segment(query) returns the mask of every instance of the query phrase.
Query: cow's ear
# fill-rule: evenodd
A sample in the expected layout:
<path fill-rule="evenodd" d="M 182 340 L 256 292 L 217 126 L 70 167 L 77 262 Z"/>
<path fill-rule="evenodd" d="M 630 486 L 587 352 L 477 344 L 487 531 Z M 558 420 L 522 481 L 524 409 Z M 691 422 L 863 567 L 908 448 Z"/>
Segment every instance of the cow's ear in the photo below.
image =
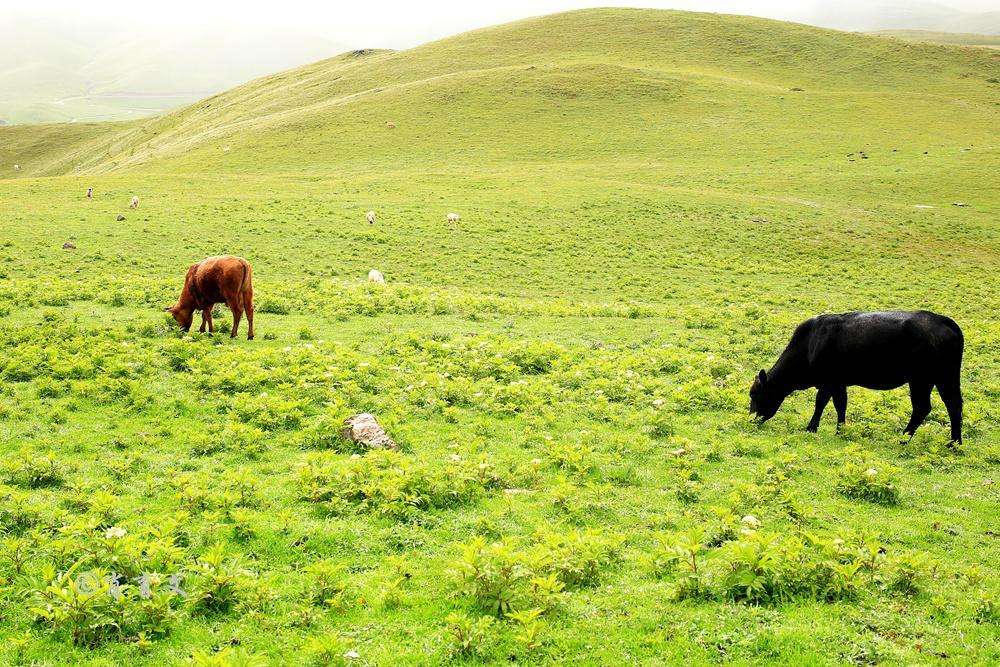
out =
<path fill-rule="evenodd" d="M 758 378 L 759 382 L 763 385 L 766 381 L 767 378 L 765 370 L 763 370 L 763 369 L 759 371 Z"/>

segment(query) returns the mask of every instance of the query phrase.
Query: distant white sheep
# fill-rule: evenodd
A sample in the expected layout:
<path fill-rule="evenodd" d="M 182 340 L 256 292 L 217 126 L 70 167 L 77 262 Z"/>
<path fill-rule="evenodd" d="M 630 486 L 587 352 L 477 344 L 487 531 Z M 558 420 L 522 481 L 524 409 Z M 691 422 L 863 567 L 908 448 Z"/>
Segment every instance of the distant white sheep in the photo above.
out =
<path fill-rule="evenodd" d="M 392 121 L 387 121 L 386 126 L 389 129 L 394 129 L 396 128 L 396 124 Z"/>
<path fill-rule="evenodd" d="M 455 213 L 451 212 L 453 213 L 448 213 L 446 217 L 447 218 L 447 222 L 452 223 L 459 222 L 460 218 L 459 214 Z"/>
<path fill-rule="evenodd" d="M 374 224 L 376 221 L 376 215 L 374 211 L 368 211 L 366 215 L 366 219 L 369 224 Z"/>
<path fill-rule="evenodd" d="M 13 167 L 15 171 L 19 171 L 20 169 L 20 165 L 15 163 Z"/>
<path fill-rule="evenodd" d="M 130 208 L 133 209 L 137 209 L 139 206 L 139 200 L 138 196 L 132 196 L 130 204 Z"/>
<path fill-rule="evenodd" d="M 385 284 L 385 280 L 384 276 L 381 272 L 376 269 L 371 269 L 368 274 L 368 282 L 378 284 Z"/>

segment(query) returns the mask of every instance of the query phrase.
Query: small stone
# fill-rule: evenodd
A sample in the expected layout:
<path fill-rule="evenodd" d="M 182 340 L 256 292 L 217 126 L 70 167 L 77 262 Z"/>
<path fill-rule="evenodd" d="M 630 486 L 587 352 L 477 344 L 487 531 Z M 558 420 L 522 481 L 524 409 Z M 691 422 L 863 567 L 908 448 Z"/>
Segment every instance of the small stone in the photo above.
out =
<path fill-rule="evenodd" d="M 741 523 L 746 527 L 751 529 L 755 529 L 759 528 L 761 524 L 759 520 L 753 515 L 746 515 L 741 519 Z"/>
<path fill-rule="evenodd" d="M 346 419 L 341 434 L 345 439 L 362 444 L 371 449 L 398 449 L 397 445 L 388 435 L 372 414 L 362 413 Z"/>
<path fill-rule="evenodd" d="M 122 214 L 118 214 L 116 218 L 116 221 L 125 221 L 126 219 L 126 217 Z"/>
<path fill-rule="evenodd" d="M 77 246 L 74 243 L 67 241 L 62 246 L 63 249 L 68 250 L 72 249 L 76 249 Z"/>

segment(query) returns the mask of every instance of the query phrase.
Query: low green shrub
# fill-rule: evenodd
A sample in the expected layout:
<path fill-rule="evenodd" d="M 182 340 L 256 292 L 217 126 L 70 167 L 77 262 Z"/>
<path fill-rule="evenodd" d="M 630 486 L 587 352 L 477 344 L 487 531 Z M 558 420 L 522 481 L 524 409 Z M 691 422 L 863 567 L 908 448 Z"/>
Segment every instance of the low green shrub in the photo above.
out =
<path fill-rule="evenodd" d="M 59 486 L 63 485 L 70 471 L 67 465 L 58 460 L 54 452 L 50 451 L 42 454 L 29 449 L 23 449 L 4 464 L 4 473 L 8 482 L 25 488 L 34 489 Z"/>
<path fill-rule="evenodd" d="M 454 563 L 457 591 L 470 598 L 482 609 L 502 618 L 514 611 L 537 608 L 545 611 L 557 608 L 565 598 L 565 590 L 597 584 L 601 574 L 617 560 L 622 542 L 620 538 L 593 531 L 571 531 L 567 533 L 541 532 L 530 542 L 507 540 L 490 543 L 480 536 L 463 547 L 462 555 Z"/>
<path fill-rule="evenodd" d="M 849 498 L 865 500 L 879 504 L 894 505 L 899 502 L 899 492 L 896 480 L 896 469 L 888 464 L 874 462 L 870 457 L 862 456 L 859 460 L 846 462 L 843 466 L 838 475 L 836 486 L 838 492 Z"/>
<path fill-rule="evenodd" d="M 197 560 L 193 569 L 193 578 L 187 598 L 188 606 L 193 614 L 216 614 L 228 611 L 241 601 L 252 579 L 252 574 L 240 565 L 238 561 L 228 557 L 225 550 L 220 543 L 211 548 Z"/>
<path fill-rule="evenodd" d="M 483 658 L 487 656 L 495 640 L 491 630 L 495 624 L 495 619 L 490 616 L 481 616 L 474 618 L 458 613 L 452 613 L 447 617 L 446 622 L 451 642 L 449 652 L 452 658 Z"/>
<path fill-rule="evenodd" d="M 410 519 L 427 510 L 446 508 L 467 502 L 483 492 L 488 487 L 479 464 L 471 464 L 461 459 L 440 465 L 418 462 L 399 452 L 388 450 L 376 450 L 352 459 L 345 464 L 324 462 L 313 458 L 300 470 L 299 485 L 302 497 L 310 501 L 321 503 L 332 512 L 352 510 L 367 512 L 397 520 Z"/>

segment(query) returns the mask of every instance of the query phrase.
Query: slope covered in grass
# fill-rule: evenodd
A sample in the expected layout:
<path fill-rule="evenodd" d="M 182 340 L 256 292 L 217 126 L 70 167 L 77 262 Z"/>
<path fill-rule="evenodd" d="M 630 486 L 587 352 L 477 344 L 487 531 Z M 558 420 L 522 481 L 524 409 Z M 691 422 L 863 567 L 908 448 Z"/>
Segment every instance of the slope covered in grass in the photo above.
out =
<path fill-rule="evenodd" d="M 596 10 L 535 19 L 463 35 L 406 52 L 347 55 L 258 81 L 156 120 L 115 126 L 0 128 L 2 159 L 24 167 L 0 184 L 0 581 L 0 661 L 98 664 L 397 663 L 790 664 L 997 662 L 999 547 L 995 535 L 1000 428 L 998 167 L 995 59 L 989 52 L 899 42 L 752 19 L 671 12 Z M 908 391 L 849 390 L 848 425 L 838 434 L 828 413 L 817 435 L 805 433 L 813 392 L 798 393 L 763 427 L 746 420 L 749 380 L 777 357 L 797 322 L 821 311 L 923 307 L 953 316 L 965 330 L 965 444 L 949 448 L 946 413 L 936 396 L 929 419 L 910 443 L 898 439 L 909 415 Z M 191 261 L 229 251 L 254 262 L 257 340 L 179 333 L 165 314 Z M 373 411 L 402 446 L 400 453 L 364 452 L 335 435 L 345 415 Z M 387 275 L 385 287 L 363 282 L 373 266 Z M 112 596 L 108 573 L 129 577 Z"/>
<path fill-rule="evenodd" d="M 908 130 L 955 140 L 960 131 L 969 142 L 982 138 L 994 119 L 997 85 L 988 82 L 999 70 L 995 54 L 953 52 L 767 20 L 715 15 L 631 10 L 592 10 L 539 18 L 469 33 L 403 52 L 350 54 L 265 78 L 158 119 L 135 124 L 63 162 L 64 170 L 99 171 L 169 158 L 196 169 L 294 168 L 296 162 L 314 170 L 324 158 L 341 166 L 347 160 L 463 162 L 469 159 L 552 157 L 551 147 L 562 146 L 576 156 L 595 157 L 593 151 L 626 149 L 640 140 L 642 152 L 659 142 L 666 149 L 705 151 L 701 136 L 715 143 L 736 138 L 731 131 L 766 122 L 770 141 L 794 142 L 805 128 L 864 140 Z M 386 136 L 385 121 L 396 122 L 400 132 Z M 820 149 L 831 142 L 813 141 Z"/>

